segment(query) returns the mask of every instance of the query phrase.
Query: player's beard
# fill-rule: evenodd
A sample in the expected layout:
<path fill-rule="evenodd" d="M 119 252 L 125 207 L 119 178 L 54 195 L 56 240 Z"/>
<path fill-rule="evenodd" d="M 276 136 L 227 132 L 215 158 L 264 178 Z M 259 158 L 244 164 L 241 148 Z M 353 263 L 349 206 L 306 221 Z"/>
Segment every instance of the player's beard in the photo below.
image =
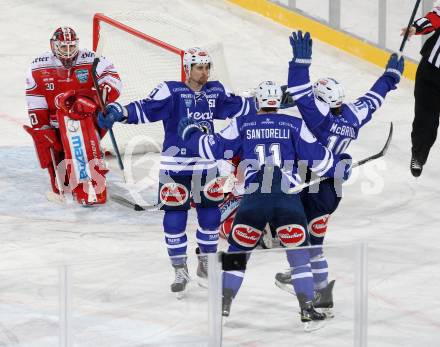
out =
<path fill-rule="evenodd" d="M 204 75 L 202 76 L 196 80 L 193 80 L 194 83 L 201 87 L 203 87 L 207 82 L 209 78 L 209 75 Z"/>

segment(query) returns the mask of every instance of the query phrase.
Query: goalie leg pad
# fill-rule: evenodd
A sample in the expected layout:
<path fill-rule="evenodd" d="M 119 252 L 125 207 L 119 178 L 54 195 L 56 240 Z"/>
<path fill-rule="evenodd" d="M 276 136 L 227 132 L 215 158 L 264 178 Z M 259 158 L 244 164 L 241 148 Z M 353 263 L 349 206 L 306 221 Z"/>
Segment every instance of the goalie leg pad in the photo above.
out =
<path fill-rule="evenodd" d="M 34 142 L 35 147 L 37 155 L 41 168 L 48 168 L 53 166 L 50 151 L 50 147 L 57 153 L 62 152 L 63 148 L 62 144 L 57 133 L 56 129 L 52 128 L 42 129 L 44 128 L 39 128 L 35 129 L 26 125 L 22 126 L 26 132 L 30 134 Z"/>
<path fill-rule="evenodd" d="M 220 229 L 220 237 L 222 237 L 224 239 L 228 239 L 230 233 L 232 229 L 233 224 L 236 213 L 237 212 L 234 212 L 221 224 Z"/>
<path fill-rule="evenodd" d="M 69 185 L 73 196 L 79 203 L 84 205 L 101 204 L 106 203 L 106 181 L 105 176 L 108 171 L 105 165 L 99 143 L 99 136 L 94 126 L 92 117 L 87 116 L 81 119 L 73 119 L 66 115 L 61 110 L 57 110 L 57 116 L 61 138 L 65 152 L 65 164 L 66 170 L 69 180 Z"/>

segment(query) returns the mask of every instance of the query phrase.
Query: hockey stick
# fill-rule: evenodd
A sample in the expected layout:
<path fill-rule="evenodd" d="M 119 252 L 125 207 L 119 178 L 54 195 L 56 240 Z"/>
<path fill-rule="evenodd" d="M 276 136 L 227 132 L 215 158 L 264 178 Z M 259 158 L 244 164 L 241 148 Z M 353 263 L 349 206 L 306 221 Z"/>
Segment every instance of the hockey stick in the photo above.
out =
<path fill-rule="evenodd" d="M 406 44 L 409 34 L 409 29 L 411 26 L 413 22 L 421 0 L 417 0 L 413 10 L 409 21 L 407 27 L 402 41 L 399 49 L 398 56 L 400 58 L 403 52 L 403 50 Z"/>
<path fill-rule="evenodd" d="M 147 205 L 140 205 L 125 198 L 119 195 L 113 194 L 111 194 L 110 197 L 111 200 L 123 206 L 127 207 L 136 211 L 143 211 L 150 212 L 159 211 L 162 205 L 163 204 Z"/>
<path fill-rule="evenodd" d="M 97 66 L 100 60 L 100 56 L 101 54 L 97 52 L 92 65 L 92 78 L 93 82 L 102 112 L 105 117 L 106 113 L 105 103 L 102 94 L 100 93 L 97 74 Z M 125 181 L 125 174 L 124 167 L 119 150 L 112 128 L 108 129 L 109 135 L 114 149 L 117 157 L 119 167 L 123 173 L 124 179 Z M 99 52 L 102 48 L 102 45 L 100 45 Z"/>
<path fill-rule="evenodd" d="M 360 160 L 352 164 L 352 169 L 363 165 L 371 161 L 379 158 L 384 156 L 387 152 L 392 139 L 393 131 L 393 122 L 390 123 L 389 133 L 385 144 L 381 150 L 377 153 Z M 327 176 L 322 176 L 308 182 L 300 185 L 293 188 L 288 192 L 295 193 L 315 184 L 317 184 L 331 177 Z"/>

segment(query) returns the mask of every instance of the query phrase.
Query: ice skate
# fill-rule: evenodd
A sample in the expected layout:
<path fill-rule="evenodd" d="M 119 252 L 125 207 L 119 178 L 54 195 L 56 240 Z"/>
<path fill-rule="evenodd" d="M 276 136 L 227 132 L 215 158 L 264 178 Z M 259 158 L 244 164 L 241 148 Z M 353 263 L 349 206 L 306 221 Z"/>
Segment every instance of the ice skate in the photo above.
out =
<path fill-rule="evenodd" d="M 275 285 L 281 289 L 291 294 L 296 295 L 295 291 L 292 284 L 291 272 L 290 268 L 288 271 L 284 272 L 280 272 L 276 274 L 275 279 Z"/>
<path fill-rule="evenodd" d="M 233 298 L 233 293 L 232 289 L 228 288 L 225 288 L 223 291 L 222 306 L 222 316 L 225 317 L 229 317 Z"/>
<path fill-rule="evenodd" d="M 420 176 L 422 172 L 423 166 L 417 158 L 413 155 L 412 156 L 410 166 L 411 173 L 414 177 L 418 177 Z"/>
<path fill-rule="evenodd" d="M 325 324 L 324 321 L 326 317 L 325 314 L 317 312 L 314 307 L 312 301 L 307 301 L 303 295 L 299 295 L 298 300 L 300 304 L 300 316 L 301 320 L 304 324 L 304 331 L 309 332 L 322 328 Z"/>
<path fill-rule="evenodd" d="M 198 257 L 198 265 L 196 273 L 197 277 L 197 281 L 199 285 L 200 286 L 204 288 L 208 288 L 208 256 L 206 255 L 201 255 L 200 250 L 199 248 L 196 248 L 196 253 Z"/>
<path fill-rule="evenodd" d="M 315 308 L 319 308 L 323 314 L 325 314 L 326 318 L 332 318 L 334 317 L 333 308 L 333 297 L 332 293 L 335 282 L 335 280 L 333 280 L 328 283 L 326 287 L 315 291 L 315 296 L 313 302 L 313 304 Z"/>
<path fill-rule="evenodd" d="M 187 285 L 190 280 L 189 274 L 188 272 L 187 265 L 185 264 L 181 264 L 177 265 L 173 265 L 173 267 L 175 271 L 175 279 L 173 283 L 171 284 L 170 289 L 171 287 L 171 292 L 176 293 L 176 298 L 180 300 L 184 297 L 184 294 L 186 290 Z"/>

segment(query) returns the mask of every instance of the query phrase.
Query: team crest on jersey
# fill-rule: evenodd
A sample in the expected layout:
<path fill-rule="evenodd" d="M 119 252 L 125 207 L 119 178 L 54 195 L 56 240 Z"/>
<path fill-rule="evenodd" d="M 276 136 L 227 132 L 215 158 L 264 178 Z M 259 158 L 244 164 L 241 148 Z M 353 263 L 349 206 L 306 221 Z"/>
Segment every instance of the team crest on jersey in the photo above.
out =
<path fill-rule="evenodd" d="M 89 75 L 89 71 L 86 69 L 78 69 L 80 70 L 76 70 L 75 73 L 77 78 L 80 83 L 86 83 L 88 80 Z"/>
<path fill-rule="evenodd" d="M 236 243 L 244 248 L 248 248 L 250 249 L 254 248 L 262 235 L 262 231 L 256 229 L 251 226 L 243 224 L 236 224 L 233 228 L 231 235 L 232 238 Z"/>
<path fill-rule="evenodd" d="M 310 234 L 316 237 L 320 237 L 320 238 L 324 237 L 327 229 L 328 224 L 329 214 L 328 214 L 321 216 L 314 219 L 309 223 L 309 228 Z"/>
<path fill-rule="evenodd" d="M 184 99 L 185 104 L 187 108 L 191 107 L 192 103 L 192 99 Z"/>
<path fill-rule="evenodd" d="M 295 224 L 290 224 L 292 225 L 287 225 L 279 227 L 276 229 L 280 242 L 286 247 L 295 247 L 299 246 L 305 242 L 306 238 L 306 234 L 305 230 L 301 225 Z"/>
<path fill-rule="evenodd" d="M 181 206 L 185 204 L 189 196 L 189 193 L 187 189 L 183 184 L 175 183 L 166 183 L 160 188 L 159 197 L 161 203 L 167 206 Z"/>

